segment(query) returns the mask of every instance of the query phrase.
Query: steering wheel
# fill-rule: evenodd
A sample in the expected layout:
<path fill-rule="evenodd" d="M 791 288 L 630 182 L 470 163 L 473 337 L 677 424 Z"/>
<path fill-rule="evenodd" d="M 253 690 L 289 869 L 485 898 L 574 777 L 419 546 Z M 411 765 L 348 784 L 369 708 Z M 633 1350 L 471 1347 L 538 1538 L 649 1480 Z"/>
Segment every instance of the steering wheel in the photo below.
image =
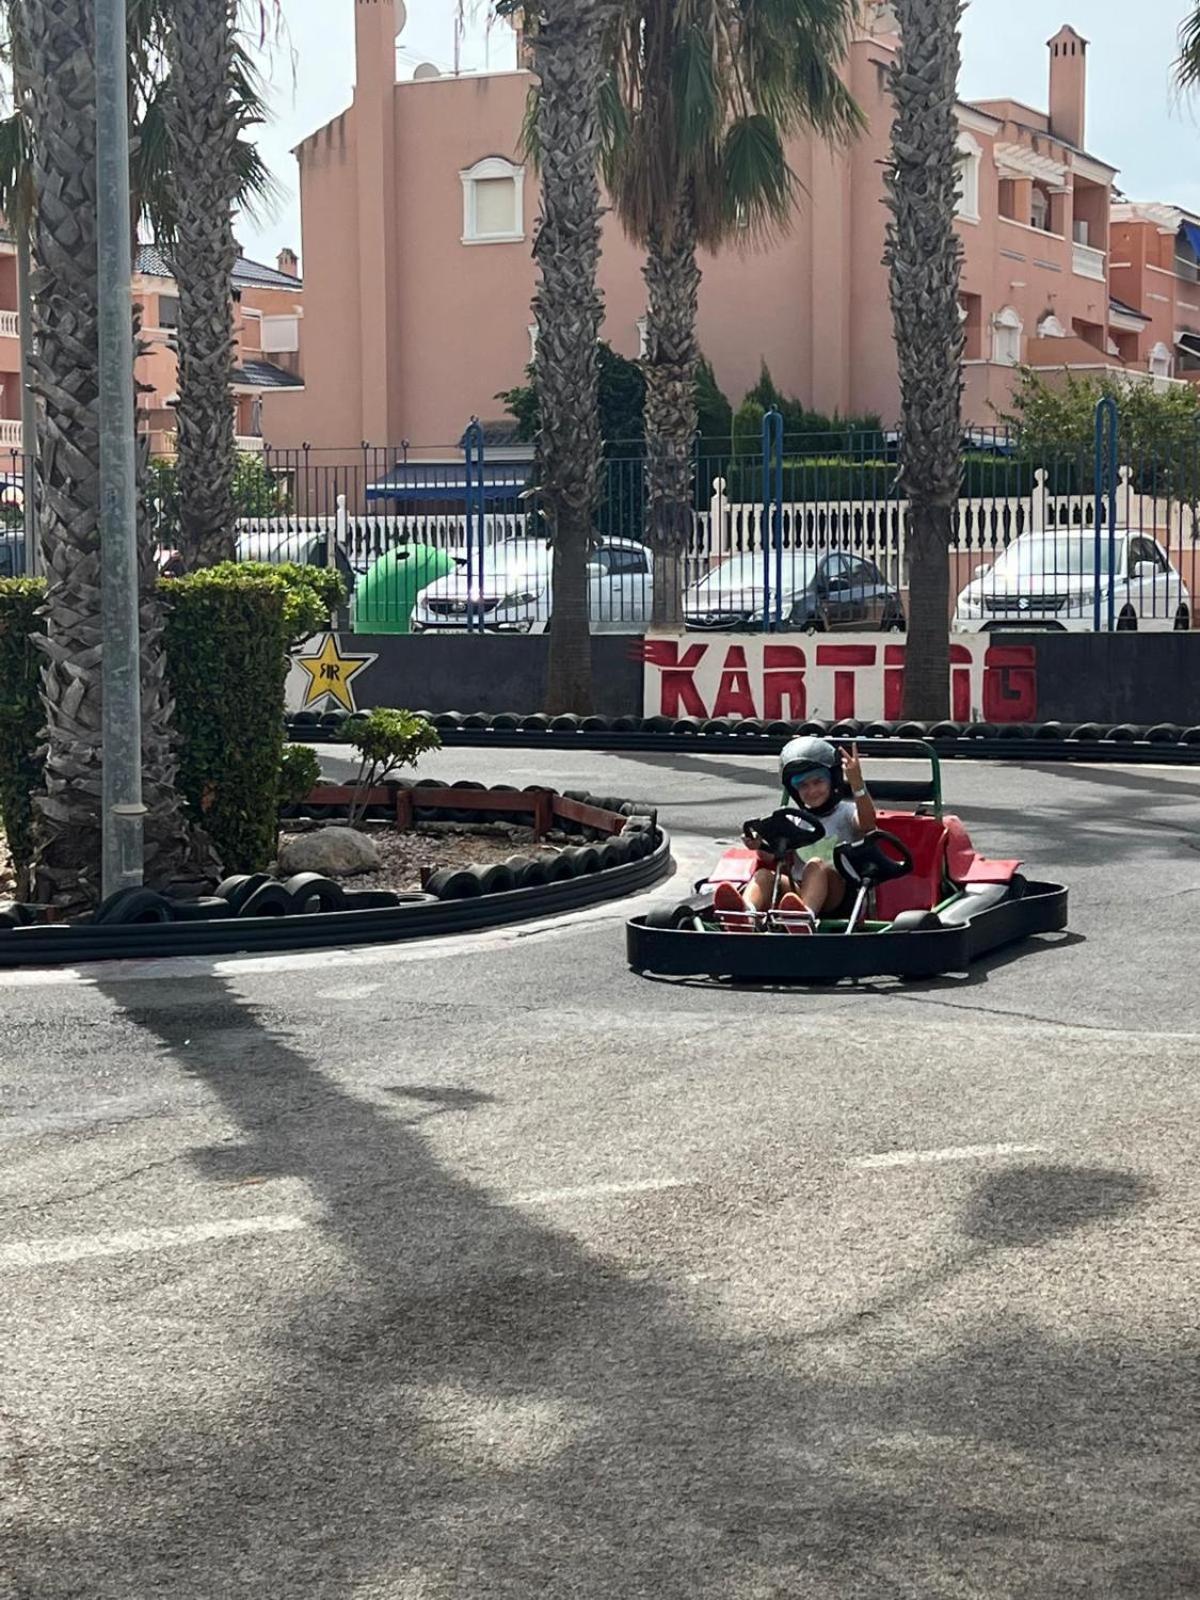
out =
<path fill-rule="evenodd" d="M 743 830 L 757 841 L 765 854 L 781 857 L 814 844 L 824 837 L 826 831 L 823 823 L 818 817 L 802 808 L 794 809 L 779 809 L 766 818 L 746 823 Z"/>
<path fill-rule="evenodd" d="M 873 885 L 894 880 L 906 875 L 913 870 L 913 859 L 910 851 L 901 839 L 886 831 L 874 829 L 860 840 L 837 846 L 834 853 L 835 866 L 852 883 Z"/>

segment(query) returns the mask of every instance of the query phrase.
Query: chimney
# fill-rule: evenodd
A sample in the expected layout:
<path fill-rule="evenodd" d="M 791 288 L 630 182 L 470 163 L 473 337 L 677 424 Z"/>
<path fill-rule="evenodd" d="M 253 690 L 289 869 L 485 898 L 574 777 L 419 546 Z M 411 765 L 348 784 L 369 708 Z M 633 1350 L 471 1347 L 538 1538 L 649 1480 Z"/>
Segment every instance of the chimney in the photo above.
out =
<path fill-rule="evenodd" d="M 284 275 L 294 278 L 298 278 L 298 258 L 295 252 L 288 246 L 279 251 L 277 258 L 277 270 Z"/>
<path fill-rule="evenodd" d="M 1051 133 L 1064 142 L 1080 149 L 1084 148 L 1086 100 L 1086 55 L 1088 44 L 1070 25 L 1064 25 L 1048 43 L 1050 54 L 1049 85 L 1049 121 Z"/>

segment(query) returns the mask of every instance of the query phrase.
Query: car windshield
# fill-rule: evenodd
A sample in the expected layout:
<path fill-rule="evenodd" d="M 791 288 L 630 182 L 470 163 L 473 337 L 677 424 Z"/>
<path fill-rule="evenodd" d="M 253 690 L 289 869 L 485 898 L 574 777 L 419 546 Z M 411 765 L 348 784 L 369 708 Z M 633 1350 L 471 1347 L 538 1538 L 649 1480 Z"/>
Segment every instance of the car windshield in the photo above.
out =
<path fill-rule="evenodd" d="M 733 557 L 721 563 L 706 575 L 701 584 L 715 589 L 730 590 L 762 587 L 764 581 L 765 555 L 759 554 Z M 791 588 L 806 588 L 812 579 L 814 564 L 811 556 L 784 551 L 782 563 L 782 579 L 785 586 Z M 773 551 L 769 557 L 770 582 L 773 587 L 775 580 L 775 557 Z"/>
<path fill-rule="evenodd" d="M 482 569 L 479 568 L 479 552 L 475 550 L 471 563 L 476 573 L 488 582 L 528 581 L 533 578 L 544 581 L 550 569 L 551 553 L 547 545 L 536 541 L 516 541 L 488 547 L 484 550 Z M 468 559 L 465 551 L 457 550 L 453 556 L 458 570 L 448 578 L 448 582 L 465 579 L 467 575 Z"/>
<path fill-rule="evenodd" d="M 1017 539 L 997 560 L 988 575 L 1003 579 L 1041 578 L 1047 576 L 1094 576 L 1098 570 L 1102 576 L 1110 571 L 1110 548 L 1108 539 L 1102 536 L 1097 550 L 1097 541 L 1092 533 L 1078 535 L 1030 538 L 1026 536 Z M 1119 540 L 1118 551 L 1124 550 Z"/>

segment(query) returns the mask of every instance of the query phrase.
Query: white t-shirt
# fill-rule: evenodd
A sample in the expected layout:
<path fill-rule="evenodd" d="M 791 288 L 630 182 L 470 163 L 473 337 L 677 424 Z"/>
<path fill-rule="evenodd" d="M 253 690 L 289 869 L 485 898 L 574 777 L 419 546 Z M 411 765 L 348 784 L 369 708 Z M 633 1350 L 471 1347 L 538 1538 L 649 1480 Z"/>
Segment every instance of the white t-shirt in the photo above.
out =
<path fill-rule="evenodd" d="M 829 815 L 820 818 L 825 828 L 825 836 L 814 844 L 800 850 L 798 854 L 802 860 L 822 859 L 831 860 L 837 845 L 852 842 L 861 836 L 858 822 L 857 803 L 851 799 L 843 799 Z"/>

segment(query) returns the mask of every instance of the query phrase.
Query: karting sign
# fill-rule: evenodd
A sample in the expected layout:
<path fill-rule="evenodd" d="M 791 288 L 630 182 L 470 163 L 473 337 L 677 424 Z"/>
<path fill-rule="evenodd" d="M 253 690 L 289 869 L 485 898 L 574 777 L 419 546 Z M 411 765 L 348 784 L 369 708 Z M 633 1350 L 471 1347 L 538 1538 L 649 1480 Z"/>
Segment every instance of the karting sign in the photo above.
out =
<path fill-rule="evenodd" d="M 639 648 L 644 664 L 644 714 L 677 717 L 748 717 L 776 720 L 898 719 L 902 716 L 905 644 L 881 641 L 878 635 L 846 635 L 828 643 L 807 637 L 804 643 L 782 643 L 769 637 L 722 636 L 701 640 L 675 635 L 647 638 Z M 950 643 L 950 717 L 957 721 L 1026 722 L 1037 715 L 1036 652 L 1034 646 L 995 644 L 985 635 Z"/>

